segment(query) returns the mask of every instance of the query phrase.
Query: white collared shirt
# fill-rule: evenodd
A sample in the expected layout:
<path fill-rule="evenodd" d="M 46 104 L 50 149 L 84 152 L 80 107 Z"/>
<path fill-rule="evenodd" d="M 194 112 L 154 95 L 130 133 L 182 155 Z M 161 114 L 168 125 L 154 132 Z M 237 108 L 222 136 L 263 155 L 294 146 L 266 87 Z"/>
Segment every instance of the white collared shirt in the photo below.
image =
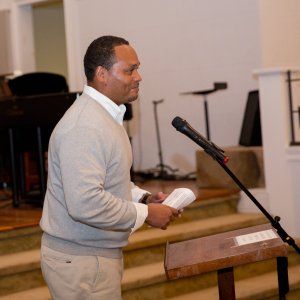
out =
<path fill-rule="evenodd" d="M 125 105 L 123 104 L 119 106 L 107 97 L 92 87 L 85 85 L 83 92 L 88 95 L 102 106 L 103 106 L 112 117 L 121 125 L 123 125 L 123 120 L 126 109 Z M 131 183 L 132 184 L 131 189 L 132 199 L 135 206 L 137 212 L 137 216 L 135 224 L 132 229 L 132 233 L 143 225 L 148 215 L 148 206 L 143 204 L 139 203 L 138 202 L 147 191 L 143 190 Z"/>

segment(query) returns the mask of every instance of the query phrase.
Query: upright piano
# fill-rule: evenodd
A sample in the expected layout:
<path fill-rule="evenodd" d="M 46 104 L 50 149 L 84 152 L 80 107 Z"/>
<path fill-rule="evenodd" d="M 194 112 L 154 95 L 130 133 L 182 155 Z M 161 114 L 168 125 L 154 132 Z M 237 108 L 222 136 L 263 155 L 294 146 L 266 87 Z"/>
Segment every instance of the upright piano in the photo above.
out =
<path fill-rule="evenodd" d="M 44 153 L 47 149 L 50 135 L 54 127 L 66 111 L 72 104 L 76 100 L 78 93 L 62 93 L 55 93 L 39 95 L 19 97 L 8 97 L 0 99 L 0 155 L 3 161 L 8 159 L 11 172 L 11 181 L 13 196 L 13 205 L 17 208 L 20 204 L 20 198 L 23 190 L 24 180 L 24 172 L 22 164 L 19 159 L 21 152 L 27 150 L 37 152 L 38 161 L 40 200 L 42 206 L 44 196 L 46 189 L 46 180 L 44 160 Z"/>

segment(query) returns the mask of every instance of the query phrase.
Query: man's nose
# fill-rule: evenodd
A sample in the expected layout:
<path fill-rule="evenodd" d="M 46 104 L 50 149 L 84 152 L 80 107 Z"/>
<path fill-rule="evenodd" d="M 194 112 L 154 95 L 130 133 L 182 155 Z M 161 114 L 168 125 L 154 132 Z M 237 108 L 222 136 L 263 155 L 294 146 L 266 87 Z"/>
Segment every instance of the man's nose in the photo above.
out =
<path fill-rule="evenodd" d="M 142 78 L 138 71 L 136 70 L 135 69 L 134 76 L 134 80 L 138 82 L 139 82 L 143 79 Z"/>

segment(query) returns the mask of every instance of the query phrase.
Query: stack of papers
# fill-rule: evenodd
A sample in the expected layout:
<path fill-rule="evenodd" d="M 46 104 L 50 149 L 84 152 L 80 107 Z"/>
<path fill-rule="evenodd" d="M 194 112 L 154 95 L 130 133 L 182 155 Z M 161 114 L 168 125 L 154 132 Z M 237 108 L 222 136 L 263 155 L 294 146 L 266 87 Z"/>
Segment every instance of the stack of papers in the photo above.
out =
<path fill-rule="evenodd" d="M 182 209 L 194 201 L 196 198 L 195 194 L 189 189 L 187 188 L 176 188 L 162 203 L 162 204 L 167 205 L 179 210 L 180 209 Z"/>

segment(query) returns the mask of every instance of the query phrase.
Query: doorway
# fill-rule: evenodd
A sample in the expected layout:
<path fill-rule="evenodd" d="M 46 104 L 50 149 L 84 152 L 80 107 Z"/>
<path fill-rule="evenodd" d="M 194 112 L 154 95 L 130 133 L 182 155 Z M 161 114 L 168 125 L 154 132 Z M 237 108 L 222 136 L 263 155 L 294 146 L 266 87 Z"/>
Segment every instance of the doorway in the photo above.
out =
<path fill-rule="evenodd" d="M 66 43 L 64 19 L 63 1 L 56 0 L 54 1 L 49 1 L 32 4 L 32 11 L 35 57 L 36 71 L 41 72 L 47 72 L 56 73 L 64 76 L 68 80 L 67 64 Z"/>

